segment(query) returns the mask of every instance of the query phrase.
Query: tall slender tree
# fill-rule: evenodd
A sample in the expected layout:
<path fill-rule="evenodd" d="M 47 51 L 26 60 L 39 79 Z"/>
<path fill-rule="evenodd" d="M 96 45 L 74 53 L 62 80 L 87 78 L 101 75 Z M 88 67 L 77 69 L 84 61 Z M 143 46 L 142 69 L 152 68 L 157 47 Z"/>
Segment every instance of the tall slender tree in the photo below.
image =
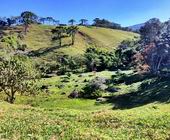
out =
<path fill-rule="evenodd" d="M 26 12 L 21 13 L 21 21 L 24 25 L 25 28 L 24 29 L 26 35 L 28 28 L 30 24 L 37 22 L 37 17 L 38 19 L 37 15 L 32 12 L 28 11 L 24 11 Z"/>

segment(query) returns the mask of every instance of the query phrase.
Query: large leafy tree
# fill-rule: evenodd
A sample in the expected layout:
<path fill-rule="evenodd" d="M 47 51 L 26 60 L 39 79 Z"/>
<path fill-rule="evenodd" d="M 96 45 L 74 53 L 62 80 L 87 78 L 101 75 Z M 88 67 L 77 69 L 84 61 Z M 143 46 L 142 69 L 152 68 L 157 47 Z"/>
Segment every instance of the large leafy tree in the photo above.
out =
<path fill-rule="evenodd" d="M 159 38 L 158 38 L 161 32 L 160 31 L 162 27 L 162 24 L 159 19 L 155 18 L 152 18 L 154 19 L 150 19 L 147 23 L 146 21 L 145 26 L 143 26 L 140 30 L 141 38 L 146 45 L 150 44 L 148 43 L 153 43 L 157 41 Z"/>
<path fill-rule="evenodd" d="M 24 29 L 26 35 L 28 28 L 30 24 L 37 22 L 37 17 L 38 19 L 37 15 L 32 12 L 28 11 L 24 11 L 26 12 L 21 13 L 21 22 L 24 24 L 25 28 Z"/>
<path fill-rule="evenodd" d="M 26 58 L 21 56 L 15 55 L 13 56 L 8 56 L 10 57 L 4 56 L 6 57 L 1 58 L 0 65 L 0 90 L 3 93 L 7 95 L 7 101 L 10 103 L 14 103 L 16 93 L 21 94 L 28 93 L 32 93 L 32 94 L 36 92 L 34 88 L 35 86 L 35 81 L 38 75 L 37 71 L 35 69 L 33 64 Z"/>

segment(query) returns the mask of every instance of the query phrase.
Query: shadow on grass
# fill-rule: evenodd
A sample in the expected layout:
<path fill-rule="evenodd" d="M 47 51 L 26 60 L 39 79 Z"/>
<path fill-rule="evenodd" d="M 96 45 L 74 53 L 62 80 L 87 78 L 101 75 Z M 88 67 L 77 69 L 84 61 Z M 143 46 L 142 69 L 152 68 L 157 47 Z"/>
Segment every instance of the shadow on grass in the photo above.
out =
<path fill-rule="evenodd" d="M 55 51 L 53 50 L 59 49 L 64 47 L 68 47 L 72 45 L 73 44 L 65 44 L 61 46 L 47 47 L 49 48 L 41 49 L 43 48 L 33 51 L 29 52 L 28 55 L 28 56 L 33 57 L 39 57 L 43 55 L 45 55 L 49 53 Z"/>
<path fill-rule="evenodd" d="M 128 109 L 137 107 L 149 104 L 150 103 L 158 102 L 163 103 L 169 103 L 170 101 L 170 80 L 167 78 L 158 78 L 153 81 L 144 85 L 141 85 L 138 91 L 133 93 L 129 93 L 122 95 L 116 95 L 109 98 L 107 102 L 114 104 L 114 109 Z"/>

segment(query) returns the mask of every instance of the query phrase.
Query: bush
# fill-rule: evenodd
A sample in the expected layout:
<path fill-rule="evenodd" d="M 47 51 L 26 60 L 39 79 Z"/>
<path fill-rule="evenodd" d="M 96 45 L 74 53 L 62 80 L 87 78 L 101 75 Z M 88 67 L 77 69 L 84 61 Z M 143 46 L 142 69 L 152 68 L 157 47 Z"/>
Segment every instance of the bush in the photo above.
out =
<path fill-rule="evenodd" d="M 97 98 L 102 96 L 102 92 L 106 90 L 104 89 L 107 89 L 107 84 L 106 86 L 107 80 L 104 78 L 100 78 L 98 77 L 96 78 L 87 84 L 86 85 L 83 89 L 84 92 L 83 93 L 82 97 L 87 98 Z"/>
<path fill-rule="evenodd" d="M 54 73 L 58 68 L 59 67 L 57 63 L 54 61 L 50 62 L 42 61 L 37 61 L 36 67 L 39 69 L 42 75 L 42 77 L 49 77 L 46 75 Z"/>

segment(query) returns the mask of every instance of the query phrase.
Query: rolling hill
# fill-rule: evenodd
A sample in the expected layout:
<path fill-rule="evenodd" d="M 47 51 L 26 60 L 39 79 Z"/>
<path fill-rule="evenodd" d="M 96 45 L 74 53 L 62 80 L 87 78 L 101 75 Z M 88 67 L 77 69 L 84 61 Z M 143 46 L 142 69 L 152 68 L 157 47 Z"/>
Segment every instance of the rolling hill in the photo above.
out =
<path fill-rule="evenodd" d="M 70 43 L 70 39 L 69 38 L 63 39 L 63 44 L 62 42 L 63 47 L 59 48 L 57 43 L 52 41 L 52 36 L 51 29 L 55 27 L 52 26 L 38 25 L 32 25 L 29 30 L 29 31 L 24 40 L 24 44 L 25 42 L 28 46 L 29 51 L 30 50 L 43 52 L 47 50 L 51 50 L 46 52 L 51 53 L 62 53 L 66 54 L 71 55 L 83 54 L 86 49 L 90 46 L 94 46 L 108 51 L 112 50 L 120 44 L 123 40 L 132 39 L 139 36 L 140 35 L 130 32 L 129 32 L 118 30 L 109 29 L 92 27 L 84 27 L 80 26 L 79 29 L 78 34 L 77 32 L 76 37 L 75 44 L 72 46 L 66 45 Z"/>

